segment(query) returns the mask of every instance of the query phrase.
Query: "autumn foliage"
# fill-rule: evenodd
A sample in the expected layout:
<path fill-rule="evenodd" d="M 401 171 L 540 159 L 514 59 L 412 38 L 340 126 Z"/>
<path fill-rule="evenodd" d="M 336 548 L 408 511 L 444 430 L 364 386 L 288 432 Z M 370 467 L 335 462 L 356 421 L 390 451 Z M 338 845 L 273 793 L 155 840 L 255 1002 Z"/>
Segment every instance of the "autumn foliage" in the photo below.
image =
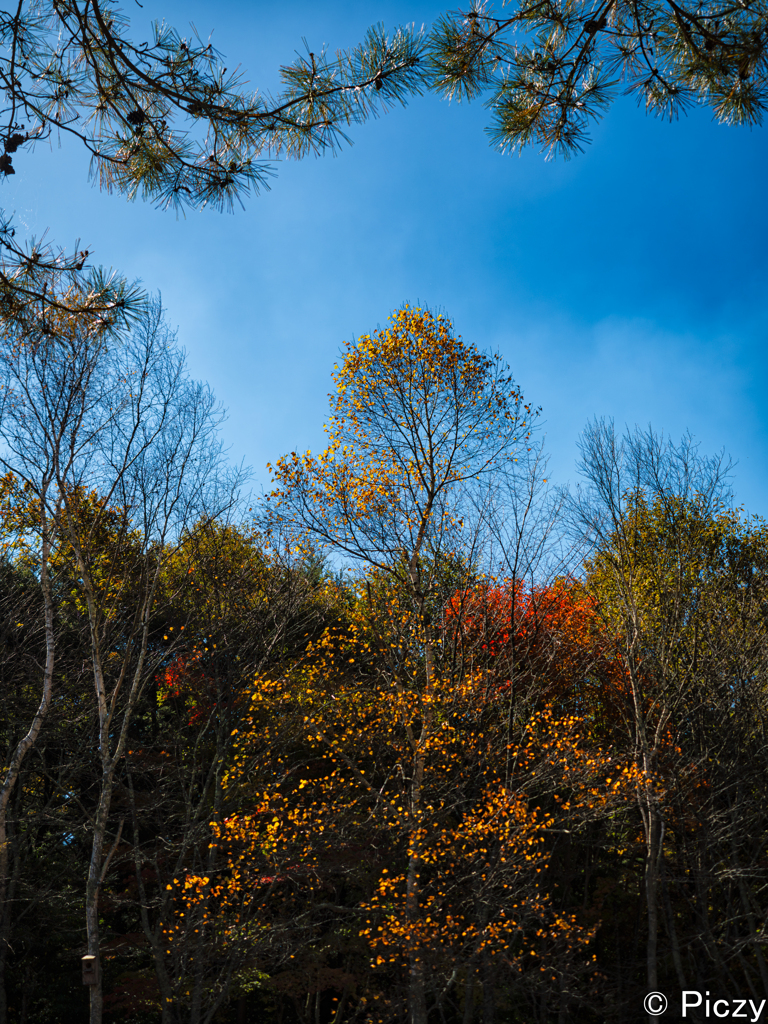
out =
<path fill-rule="evenodd" d="M 768 714 L 768 534 L 764 523 L 730 508 L 686 448 L 661 451 L 654 438 L 629 441 L 631 458 L 618 465 L 621 446 L 597 428 L 592 438 L 596 495 L 566 509 L 589 542 L 564 556 L 563 511 L 547 492 L 535 443 L 535 415 L 501 359 L 462 341 L 445 315 L 405 306 L 381 329 L 348 345 L 334 378 L 325 451 L 289 454 L 276 462 L 270 499 L 239 522 L 203 515 L 167 541 L 146 543 L 122 504 L 85 487 L 66 490 L 69 524 L 48 554 L 52 616 L 45 622 L 35 560 L 40 510 L 34 494 L 10 474 L 0 480 L 1 727 L 8 751 L 37 706 L 35 683 L 51 635 L 59 646 L 53 708 L 37 747 L 20 768 L 5 845 L 8 887 L 1 933 L 8 1021 L 68 1022 L 82 1019 L 83 987 L 71 970 L 83 950 L 83 876 L 95 875 L 105 1020 L 169 1024 L 536 1024 L 645 1022 L 644 993 L 703 989 L 736 999 L 768 988 L 766 945 Z M 94 738 L 113 721 L 94 709 L 89 664 L 103 665 L 116 708 L 123 707 L 132 632 L 143 621 L 142 672 L 113 773 L 100 857 L 89 861 L 88 846 L 102 775 Z M 74 547 L 87 541 L 88 594 Z"/>

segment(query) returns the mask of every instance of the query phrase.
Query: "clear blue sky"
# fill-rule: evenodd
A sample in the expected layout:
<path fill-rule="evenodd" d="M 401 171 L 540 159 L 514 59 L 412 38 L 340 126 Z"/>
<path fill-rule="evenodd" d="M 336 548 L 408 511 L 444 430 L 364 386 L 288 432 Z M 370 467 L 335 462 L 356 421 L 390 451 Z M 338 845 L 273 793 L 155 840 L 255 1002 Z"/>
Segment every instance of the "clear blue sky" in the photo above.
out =
<path fill-rule="evenodd" d="M 520 158 L 503 157 L 490 150 L 483 132 L 487 117 L 481 103 L 458 106 L 428 96 L 353 131 L 354 144 L 333 157 L 278 164 L 272 191 L 246 201 L 246 209 L 229 216 L 206 211 L 183 218 L 98 192 L 87 183 L 87 155 L 69 141 L 14 158 L 18 173 L 0 187 L 0 203 L 27 235 L 49 230 L 52 239 L 70 247 L 78 236 L 96 258 L 159 291 L 186 348 L 193 375 L 208 380 L 230 412 L 224 435 L 234 457 L 253 465 L 258 483 L 266 483 L 265 463 L 294 448 L 321 448 L 331 370 L 342 342 L 384 324 L 390 310 L 407 300 L 445 308 L 464 338 L 504 353 L 529 401 L 542 406 L 553 480 L 573 482 L 577 437 L 595 413 L 677 434 L 689 428 L 707 453 L 724 447 L 738 462 L 734 481 L 737 499 L 754 512 L 768 515 L 768 402 L 766 398 L 768 300 L 768 130 L 724 128 L 702 110 L 671 125 L 648 117 L 630 100 L 621 100 L 596 128 L 588 151 L 570 162 L 547 162 L 533 149 Z M 229 68 L 242 64 L 253 86 L 275 88 L 279 64 L 290 61 L 305 35 L 311 49 L 353 46 L 371 22 L 431 24 L 442 5 L 423 2 L 212 3 L 145 0 L 143 9 L 126 4 L 141 42 L 150 19 L 164 17 L 185 32 L 190 21 L 226 55 Z"/>

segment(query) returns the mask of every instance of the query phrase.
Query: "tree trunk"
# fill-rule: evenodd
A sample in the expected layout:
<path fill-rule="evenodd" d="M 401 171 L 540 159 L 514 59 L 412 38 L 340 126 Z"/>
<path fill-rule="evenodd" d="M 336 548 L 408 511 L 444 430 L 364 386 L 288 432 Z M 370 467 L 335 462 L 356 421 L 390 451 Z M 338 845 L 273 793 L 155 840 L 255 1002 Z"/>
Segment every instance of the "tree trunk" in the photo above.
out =
<path fill-rule="evenodd" d="M 646 851 L 644 875 L 647 913 L 647 982 L 649 991 L 656 991 L 658 986 L 658 931 L 659 927 L 658 912 L 658 841 L 659 823 L 652 807 L 644 807 L 644 820 L 648 823 L 646 829 Z"/>
<path fill-rule="evenodd" d="M 464 990 L 463 1024 L 472 1024 L 474 1016 L 474 988 L 475 974 L 474 969 L 470 964 L 467 968 Z"/>
<path fill-rule="evenodd" d="M 24 759 L 36 742 L 48 712 L 52 695 L 55 648 L 53 602 L 48 566 L 51 546 L 47 527 L 44 522 L 40 565 L 41 573 L 41 586 L 44 603 L 44 621 L 46 648 L 46 656 L 43 674 L 43 688 L 40 703 L 27 732 L 17 745 L 0 787 L 0 941 L 2 948 L 0 955 L 0 1024 L 5 1024 L 7 1017 L 5 978 L 5 968 L 10 930 L 10 910 L 8 898 L 8 869 L 9 865 L 7 820 L 9 803 L 15 785 L 18 779 Z"/>
<path fill-rule="evenodd" d="M 673 961 L 681 991 L 688 988 L 684 972 L 678 935 L 671 902 L 664 864 L 662 862 L 660 883 L 667 922 L 667 928 L 671 944 Z"/>
<path fill-rule="evenodd" d="M 97 981 L 90 991 L 90 1024 L 102 1024 L 103 1002 L 103 982 L 99 954 L 99 927 L 98 906 L 100 889 L 106 875 L 109 861 L 118 844 L 123 826 L 122 821 L 112 850 L 104 861 L 104 845 L 110 810 L 116 768 L 123 755 L 128 729 L 139 694 L 147 647 L 148 627 L 148 610 L 154 590 L 154 585 L 145 593 L 144 604 L 137 618 L 141 642 L 135 670 L 131 679 L 129 692 L 119 729 L 115 729 L 114 717 L 117 709 L 117 698 L 125 678 L 122 674 L 108 699 L 100 648 L 100 617 L 92 579 L 70 516 L 70 537 L 83 582 L 88 613 L 93 673 L 99 721 L 99 749 L 102 768 L 101 788 L 94 824 L 91 855 L 86 888 L 86 917 L 88 953 L 97 957 Z M 117 732 L 117 739 L 111 752 L 112 729 Z M 128 639 L 128 645 L 137 637 L 135 631 Z M 127 673 L 127 663 L 122 672 Z"/>
<path fill-rule="evenodd" d="M 629 632 L 625 654 L 633 701 L 635 755 L 644 776 L 638 786 L 637 795 L 645 842 L 644 886 L 647 918 L 646 971 L 648 991 L 657 991 L 658 985 L 659 878 L 659 871 L 663 840 L 663 823 L 653 789 L 653 774 L 654 764 L 653 749 L 649 743 L 640 682 L 640 666 L 635 659 L 635 652 L 640 643 L 640 632 L 637 612 L 632 601 L 628 601 L 631 626 Z M 649 1022 L 656 1019 L 649 1013 Z"/>
<path fill-rule="evenodd" d="M 106 874 L 109 858 L 103 864 L 104 843 L 111 802 L 114 767 L 109 765 L 102 776 L 102 786 L 94 826 L 92 849 L 86 888 L 86 918 L 88 953 L 97 958 L 97 983 L 90 987 L 90 1024 L 101 1024 L 103 1008 L 103 987 L 100 957 L 100 939 L 98 905 L 101 885 Z M 115 845 L 120 839 L 119 832 Z"/>
<path fill-rule="evenodd" d="M 412 941 L 409 957 L 409 985 L 408 994 L 409 1024 L 427 1024 L 426 987 L 423 954 L 417 943 Z M 407 878 L 406 916 L 408 925 L 412 929 L 417 925 L 419 918 L 419 871 L 420 859 L 415 849 L 409 859 Z"/>
<path fill-rule="evenodd" d="M 425 607 L 425 600 L 419 589 L 418 544 L 410 560 L 410 577 L 413 601 L 417 604 L 424 634 L 425 650 L 425 683 L 424 694 L 427 700 L 422 706 L 422 724 L 420 737 L 416 740 L 408 724 L 406 728 L 414 756 L 410 798 L 411 834 L 407 876 L 406 919 L 410 934 L 408 997 L 409 1024 L 427 1024 L 426 981 L 423 954 L 412 934 L 420 920 L 419 840 L 414 843 L 413 839 L 421 822 L 421 798 L 425 766 L 423 748 L 431 727 L 431 720 L 429 698 L 431 691 L 433 672 L 433 656 L 430 617 Z"/>
<path fill-rule="evenodd" d="M 495 990 L 494 967 L 493 960 L 487 950 L 484 950 L 482 956 L 482 979 L 483 1001 L 483 1024 L 494 1024 L 495 1020 L 495 1011 L 496 1007 L 495 998 Z"/>

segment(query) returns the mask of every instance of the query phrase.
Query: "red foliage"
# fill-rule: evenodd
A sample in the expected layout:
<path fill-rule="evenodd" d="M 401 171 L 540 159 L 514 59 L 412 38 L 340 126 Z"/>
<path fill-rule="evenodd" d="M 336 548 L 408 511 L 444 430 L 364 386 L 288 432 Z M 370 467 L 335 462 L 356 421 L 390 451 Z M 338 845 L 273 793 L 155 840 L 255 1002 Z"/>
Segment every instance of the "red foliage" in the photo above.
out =
<path fill-rule="evenodd" d="M 497 694 L 521 685 L 535 684 L 540 696 L 548 701 L 589 691 L 602 704 L 617 697 L 623 690 L 624 675 L 613 638 L 599 615 L 596 602 L 574 578 L 564 577 L 547 586 L 529 588 L 519 581 L 508 581 L 456 593 L 448 604 L 445 624 L 456 629 L 463 654 L 495 681 Z"/>
<path fill-rule="evenodd" d="M 170 699 L 181 699 L 189 713 L 188 725 L 196 725 L 211 712 L 216 702 L 216 695 L 213 681 L 202 668 L 204 652 L 195 649 L 191 654 L 178 654 L 157 677 L 158 693 L 158 701 L 161 705 Z"/>

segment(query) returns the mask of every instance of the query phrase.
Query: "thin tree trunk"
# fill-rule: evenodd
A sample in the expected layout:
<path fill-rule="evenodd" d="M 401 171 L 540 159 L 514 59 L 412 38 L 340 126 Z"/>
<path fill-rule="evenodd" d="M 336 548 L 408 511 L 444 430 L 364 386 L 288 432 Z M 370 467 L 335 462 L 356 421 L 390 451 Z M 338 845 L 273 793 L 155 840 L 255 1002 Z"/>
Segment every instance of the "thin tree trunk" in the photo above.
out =
<path fill-rule="evenodd" d="M 738 991 L 738 985 L 719 951 L 716 938 L 713 934 L 709 918 L 709 887 L 707 863 L 706 837 L 702 830 L 698 842 L 694 862 L 693 873 L 696 891 L 690 902 L 699 925 L 698 937 L 711 961 L 716 965 L 721 977 L 732 986 L 734 991 Z M 728 907 L 726 918 L 735 919 L 735 908 Z"/>
<path fill-rule="evenodd" d="M 494 964 L 491 957 L 487 950 L 484 950 L 482 956 L 482 979 L 483 1001 L 483 1024 L 494 1024 L 495 1020 L 495 1011 L 496 1007 L 495 994 Z"/>
<path fill-rule="evenodd" d="M 164 962 L 159 930 L 151 927 L 148 910 L 148 900 L 142 872 L 142 864 L 139 843 L 139 834 L 132 777 L 128 772 L 128 784 L 134 841 L 134 863 L 140 915 L 143 931 L 153 953 L 155 972 L 161 996 L 162 1024 L 173 1024 L 174 1016 L 172 1010 L 172 988 Z M 157 878 L 161 876 L 157 868 Z"/>
<path fill-rule="evenodd" d="M 423 596 L 420 592 L 418 566 L 418 545 L 410 561 L 410 575 L 413 598 L 417 604 L 424 631 L 425 647 L 425 701 L 422 706 L 422 725 L 420 738 L 416 741 L 408 724 L 407 731 L 414 755 L 410 807 L 412 838 L 422 822 L 421 798 L 425 766 L 423 748 L 431 726 L 430 702 L 433 673 L 433 659 L 431 627 Z M 420 863 L 419 840 L 415 843 L 411 837 L 407 876 L 406 919 L 410 934 L 408 998 L 409 1024 L 427 1024 L 426 981 L 423 953 L 412 937 L 420 918 L 420 884 L 419 873 Z"/>
<path fill-rule="evenodd" d="M 0 787 L 0 941 L 2 948 L 0 963 L 0 1024 L 6 1024 L 7 1014 L 7 1002 L 5 986 L 5 968 L 10 930 L 10 908 L 8 898 L 8 869 L 9 865 L 7 820 L 9 803 L 25 757 L 34 746 L 47 716 L 52 695 L 55 654 L 54 618 L 52 591 L 48 567 L 51 546 L 47 526 L 44 521 L 42 530 L 41 573 L 41 586 L 44 604 L 44 619 L 46 654 L 43 676 L 43 688 L 40 703 L 27 732 L 17 745 Z"/>
<path fill-rule="evenodd" d="M 640 639 L 636 610 L 630 602 L 629 610 L 631 625 L 625 653 L 627 667 L 632 693 L 636 756 L 643 773 L 643 780 L 638 787 L 637 794 L 645 841 L 644 881 L 647 919 L 646 972 L 648 991 L 656 991 L 658 987 L 658 940 L 659 922 L 658 889 L 659 869 L 663 840 L 663 822 L 658 810 L 656 797 L 653 792 L 653 776 L 654 760 L 648 739 L 646 718 L 642 700 L 638 669 L 635 659 L 635 651 Z M 649 1014 L 649 1021 L 656 1019 Z"/>
<path fill-rule="evenodd" d="M 91 1024 L 101 1024 L 103 1008 L 103 984 L 99 952 L 100 940 L 98 913 L 98 905 L 101 886 L 106 876 L 111 859 L 120 841 L 124 821 L 121 821 L 115 841 L 105 859 L 104 856 L 104 845 L 114 783 L 114 762 L 112 762 L 102 779 L 102 786 L 94 826 L 94 833 L 86 889 L 86 917 L 88 953 L 97 957 L 97 984 L 90 989 Z"/>
<path fill-rule="evenodd" d="M 669 892 L 665 870 L 662 862 L 661 871 L 661 883 L 662 895 L 667 922 L 667 928 L 671 944 L 673 961 L 681 991 L 685 990 L 688 986 L 685 977 L 677 932 Z"/>
<path fill-rule="evenodd" d="M 411 935 L 411 946 L 409 956 L 409 988 L 408 992 L 409 1024 L 427 1024 L 426 988 L 425 969 L 422 951 L 418 943 L 413 941 L 413 933 L 419 921 L 419 909 L 420 882 L 419 875 L 420 859 L 418 850 L 413 847 L 408 864 L 407 879 L 406 918 Z M 417 775 L 421 776 L 423 770 L 420 756 L 417 760 Z M 420 779 L 414 784 L 419 787 L 414 802 L 420 798 Z"/>
<path fill-rule="evenodd" d="M 106 791 L 102 780 L 102 787 L 94 825 L 91 856 L 86 887 L 86 921 L 88 954 L 96 957 L 97 969 L 96 985 L 90 986 L 90 1024 L 101 1024 L 103 1008 L 103 989 L 100 956 L 100 937 L 98 915 L 98 904 L 102 875 L 103 842 L 111 795 L 111 785 Z"/>
<path fill-rule="evenodd" d="M 136 616 L 133 635 L 128 637 L 129 646 L 139 632 L 141 644 L 114 750 L 111 752 L 111 732 L 117 706 L 117 700 L 125 675 L 121 674 L 108 700 L 101 656 L 99 635 L 100 619 L 92 580 L 78 539 L 70 521 L 70 536 L 84 586 L 89 621 L 92 661 L 99 720 L 99 746 L 102 769 L 102 779 L 98 805 L 94 823 L 91 854 L 86 889 L 86 917 L 88 953 L 97 957 L 97 981 L 90 991 L 90 1024 L 102 1024 L 103 1004 L 103 981 L 99 955 L 100 938 L 98 909 L 99 893 L 106 874 L 110 859 L 119 841 L 120 832 L 111 853 L 104 862 L 104 848 L 116 768 L 123 755 L 128 729 L 140 690 L 146 656 L 148 635 L 148 613 L 157 579 L 157 572 L 145 593 L 143 606 Z M 123 673 L 127 673 L 127 660 L 123 667 Z"/>
<path fill-rule="evenodd" d="M 5 969 L 7 956 L 8 942 L 6 935 L 5 921 L 3 931 L 0 935 L 0 1024 L 6 1024 L 7 1020 L 7 998 L 5 982 Z"/>
<path fill-rule="evenodd" d="M 110 728 L 114 706 L 108 713 L 103 678 L 99 659 L 94 668 L 99 706 L 102 776 L 100 796 L 94 823 L 91 855 L 86 890 L 86 916 L 88 947 L 89 954 L 99 957 L 100 934 L 99 930 L 98 903 L 101 886 L 105 878 L 111 857 L 118 845 L 122 828 L 122 822 L 113 848 L 104 860 L 105 840 L 111 805 L 116 767 L 123 754 L 128 727 L 138 694 L 139 682 L 143 669 L 146 641 L 145 635 L 114 753 L 110 754 Z M 91 1007 L 90 1024 L 102 1024 L 103 984 L 101 968 L 99 964 L 97 984 L 91 987 Z"/>
<path fill-rule="evenodd" d="M 763 986 L 763 991 L 768 995 L 768 969 L 761 947 L 761 938 L 758 932 L 756 919 L 751 907 L 743 872 L 740 867 L 737 867 L 739 892 L 744 913 L 749 929 L 750 940 Z M 736 859 L 735 849 L 733 858 Z"/>
<path fill-rule="evenodd" d="M 14 853 L 13 870 L 6 891 L 6 904 L 0 908 L 0 920 L 2 927 L 0 931 L 0 1024 L 7 1024 L 7 994 L 5 984 L 8 952 L 10 948 L 10 939 L 12 927 L 12 915 L 11 908 L 14 902 L 20 874 L 20 855 L 18 830 L 14 832 Z M 19 803 L 17 790 L 16 802 Z"/>
<path fill-rule="evenodd" d="M 656 991 L 658 982 L 657 958 L 658 936 L 658 878 L 656 850 L 657 844 L 658 821 L 650 808 L 648 812 L 649 824 L 646 849 L 645 868 L 645 883 L 647 914 L 647 982 L 650 991 Z"/>
<path fill-rule="evenodd" d="M 564 976 L 561 973 L 559 980 L 560 996 L 559 1001 L 558 1024 L 567 1024 L 568 1016 L 568 994 Z"/>
<path fill-rule="evenodd" d="M 474 1013 L 474 988 L 475 974 L 474 969 L 470 964 L 467 968 L 464 990 L 463 1024 L 472 1024 Z"/>

